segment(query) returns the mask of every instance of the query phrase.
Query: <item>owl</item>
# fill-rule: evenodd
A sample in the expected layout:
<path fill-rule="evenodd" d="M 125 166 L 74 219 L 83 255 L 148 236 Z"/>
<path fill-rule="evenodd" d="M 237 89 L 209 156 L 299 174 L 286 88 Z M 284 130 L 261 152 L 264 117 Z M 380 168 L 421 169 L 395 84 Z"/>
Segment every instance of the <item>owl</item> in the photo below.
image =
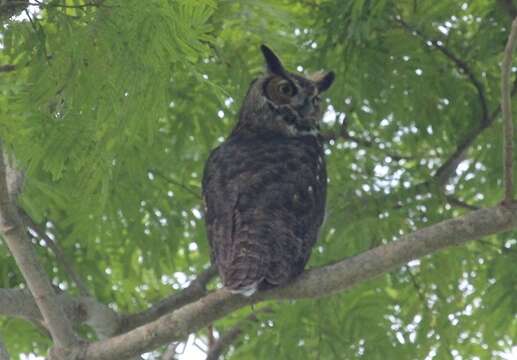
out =
<path fill-rule="evenodd" d="M 212 261 L 216 266 L 224 286 L 233 292 L 249 296 L 258 290 L 263 290 L 287 284 L 304 270 L 324 218 L 327 180 L 324 151 L 319 133 L 319 124 L 322 118 L 321 93 L 328 89 L 334 81 L 334 72 L 320 72 L 309 78 L 287 71 L 272 50 L 262 44 L 261 48 L 266 64 L 266 70 L 264 74 L 251 82 L 239 113 L 238 122 L 224 142 L 212 151 L 206 163 L 202 182 L 207 234 L 212 253 Z"/>

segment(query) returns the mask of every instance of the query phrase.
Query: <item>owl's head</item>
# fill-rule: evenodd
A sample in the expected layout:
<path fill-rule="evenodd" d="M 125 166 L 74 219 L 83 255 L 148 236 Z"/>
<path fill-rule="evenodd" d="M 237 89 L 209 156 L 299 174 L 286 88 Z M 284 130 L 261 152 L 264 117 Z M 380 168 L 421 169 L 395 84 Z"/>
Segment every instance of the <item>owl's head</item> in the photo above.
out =
<path fill-rule="evenodd" d="M 311 76 L 307 77 L 292 73 L 286 70 L 277 56 L 266 46 L 262 44 L 261 48 L 266 64 L 266 70 L 264 74 L 252 82 L 242 106 L 240 113 L 239 121 L 233 132 L 271 132 L 287 136 L 317 135 L 323 112 L 320 94 L 328 89 L 334 81 L 335 76 L 333 72 L 319 72 Z"/>

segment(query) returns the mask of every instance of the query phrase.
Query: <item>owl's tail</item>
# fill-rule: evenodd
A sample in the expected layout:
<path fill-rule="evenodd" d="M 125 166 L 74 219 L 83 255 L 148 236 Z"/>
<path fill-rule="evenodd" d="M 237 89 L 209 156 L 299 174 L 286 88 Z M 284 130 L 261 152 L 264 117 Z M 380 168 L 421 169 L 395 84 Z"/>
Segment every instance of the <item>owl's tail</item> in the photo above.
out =
<path fill-rule="evenodd" d="M 251 296 L 260 288 L 260 284 L 264 281 L 267 264 L 264 263 L 264 256 L 260 256 L 260 251 L 256 251 L 259 249 L 253 249 L 253 246 L 249 247 L 245 244 L 241 243 L 238 253 L 234 255 L 227 265 L 220 267 L 220 271 L 225 287 L 233 293 L 237 293 L 246 296 Z"/>
<path fill-rule="evenodd" d="M 243 296 L 248 297 L 252 296 L 257 290 L 258 288 L 258 282 L 255 282 L 255 283 L 248 285 L 248 286 L 236 289 L 229 288 L 229 289 L 231 293 L 243 295 Z"/>

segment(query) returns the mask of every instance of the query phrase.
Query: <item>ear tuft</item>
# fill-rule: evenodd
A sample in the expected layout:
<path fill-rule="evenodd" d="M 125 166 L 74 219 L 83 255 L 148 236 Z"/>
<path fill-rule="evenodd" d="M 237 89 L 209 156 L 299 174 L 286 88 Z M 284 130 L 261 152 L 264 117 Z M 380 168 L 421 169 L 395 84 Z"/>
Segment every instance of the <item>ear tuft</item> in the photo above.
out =
<path fill-rule="evenodd" d="M 260 47 L 261 50 L 265 59 L 268 71 L 274 74 L 280 75 L 284 75 L 285 71 L 281 62 L 271 49 L 266 46 L 267 45 L 262 44 Z"/>
<path fill-rule="evenodd" d="M 310 79 L 316 83 L 319 92 L 323 92 L 325 91 L 331 86 L 335 79 L 335 75 L 333 71 L 328 72 L 322 71 L 318 71 L 320 72 L 315 73 L 310 76 Z"/>

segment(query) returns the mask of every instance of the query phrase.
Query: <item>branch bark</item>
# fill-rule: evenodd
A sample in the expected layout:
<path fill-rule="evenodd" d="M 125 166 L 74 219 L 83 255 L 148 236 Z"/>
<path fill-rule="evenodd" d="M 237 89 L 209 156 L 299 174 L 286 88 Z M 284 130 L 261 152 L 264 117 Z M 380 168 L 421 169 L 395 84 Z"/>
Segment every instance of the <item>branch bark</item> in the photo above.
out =
<path fill-rule="evenodd" d="M 361 254 L 327 266 L 306 271 L 296 280 L 286 287 L 258 293 L 249 298 L 233 294 L 225 289 L 215 291 L 202 298 L 156 320 L 123 334 L 86 345 L 79 351 L 69 353 L 80 353 L 88 359 L 98 360 L 127 358 L 173 341 L 179 341 L 210 323 L 244 306 L 271 299 L 288 299 L 317 298 L 343 291 L 357 284 L 384 273 L 411 260 L 427 255 L 446 247 L 462 244 L 469 241 L 517 228 L 517 204 L 477 210 L 461 217 L 440 222 L 402 237 L 398 240 L 372 249 Z"/>
<path fill-rule="evenodd" d="M 0 145 L 0 232 L 4 240 L 12 254 L 43 316 L 55 343 L 59 346 L 69 347 L 77 344 L 77 340 L 75 336 L 71 325 L 64 312 L 60 307 L 57 297 L 47 276 L 44 270 L 38 261 L 36 253 L 29 239 L 19 218 L 16 207 L 12 202 L 7 183 L 7 169 L 3 154 L 3 150 Z"/>
<path fill-rule="evenodd" d="M 512 23 L 511 29 L 505 49 L 502 63 L 501 86 L 501 90 L 503 123 L 503 133 L 504 139 L 503 146 L 504 192 L 504 202 L 510 204 L 513 199 L 513 129 L 510 88 L 511 68 L 512 56 L 515 45 L 515 39 L 517 35 L 517 18 L 515 18 Z"/>
<path fill-rule="evenodd" d="M 6 349 L 1 339 L 0 340 L 0 360 L 8 360 L 10 359 L 9 354 Z"/>
<path fill-rule="evenodd" d="M 206 295 L 207 292 L 206 287 L 209 281 L 217 275 L 216 267 L 212 266 L 199 274 L 196 279 L 192 281 L 190 285 L 181 291 L 173 294 L 150 307 L 149 309 L 139 313 L 128 315 L 122 319 L 121 324 L 120 332 L 125 332 L 154 320 L 187 304 L 195 301 Z"/>
<path fill-rule="evenodd" d="M 73 297 L 65 293 L 61 293 L 57 298 L 59 305 L 63 310 L 71 321 L 76 324 L 85 323 L 89 325 L 96 333 L 99 338 L 106 338 L 115 334 L 119 326 L 119 316 L 114 310 L 92 298 L 88 297 Z M 42 324 L 44 320 L 33 297 L 28 290 L 21 289 L 0 289 L 0 314 L 7 316 L 22 318 L 28 321 L 38 324 Z"/>

